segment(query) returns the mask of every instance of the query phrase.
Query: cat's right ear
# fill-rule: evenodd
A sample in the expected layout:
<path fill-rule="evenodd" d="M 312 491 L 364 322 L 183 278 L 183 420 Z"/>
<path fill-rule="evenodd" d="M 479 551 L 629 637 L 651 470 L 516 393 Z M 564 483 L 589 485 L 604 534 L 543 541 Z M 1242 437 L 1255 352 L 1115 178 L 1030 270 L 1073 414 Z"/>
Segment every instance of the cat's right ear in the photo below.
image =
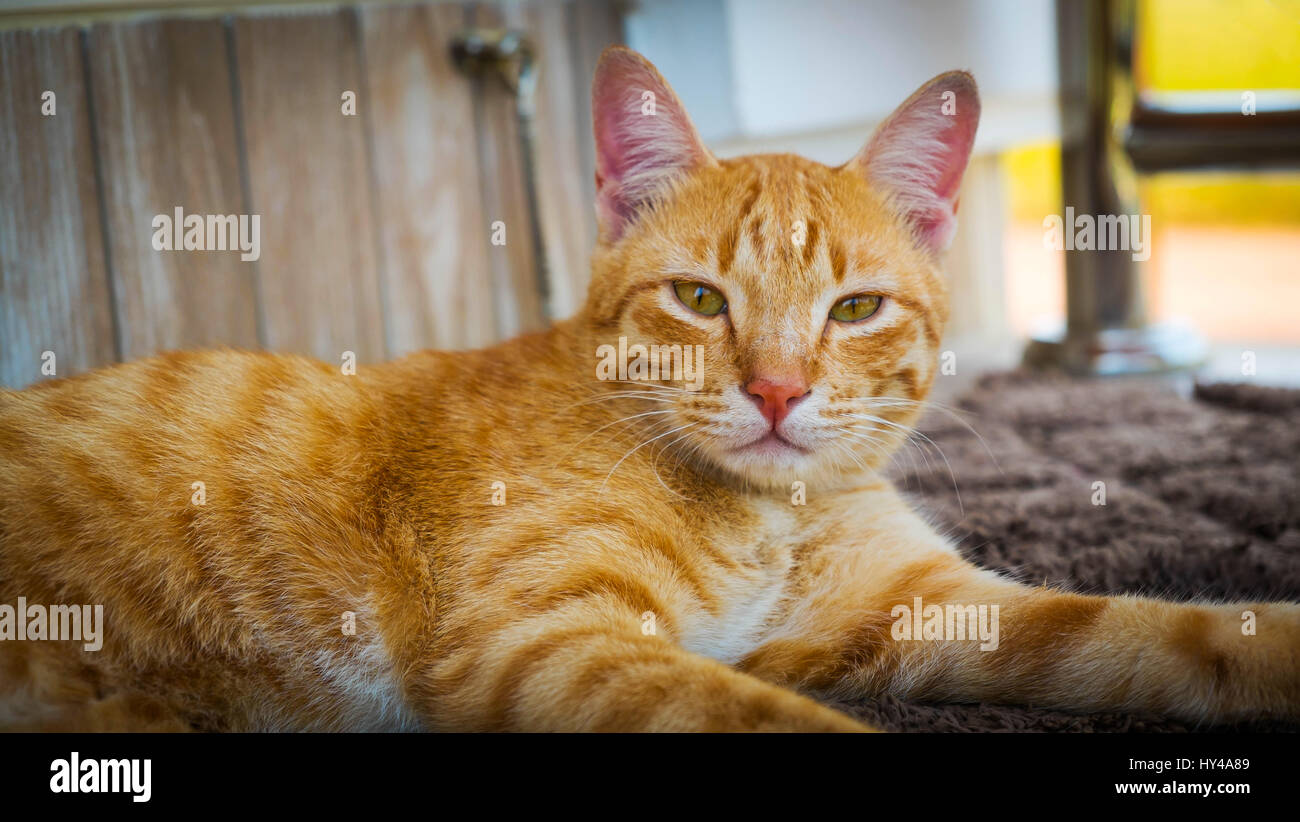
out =
<path fill-rule="evenodd" d="M 602 242 L 612 243 L 619 238 L 640 209 L 677 178 L 696 168 L 717 163 L 700 139 L 682 104 L 655 67 L 637 52 L 614 45 L 603 52 L 595 71 L 592 93 L 592 106 L 596 153 L 597 210 Z"/>

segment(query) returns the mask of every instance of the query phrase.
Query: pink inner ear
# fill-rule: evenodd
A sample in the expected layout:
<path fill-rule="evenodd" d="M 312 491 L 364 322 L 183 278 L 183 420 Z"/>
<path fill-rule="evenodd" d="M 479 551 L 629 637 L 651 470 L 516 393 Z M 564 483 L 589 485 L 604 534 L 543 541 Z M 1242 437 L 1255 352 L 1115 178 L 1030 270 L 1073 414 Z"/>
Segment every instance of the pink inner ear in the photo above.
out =
<path fill-rule="evenodd" d="M 597 159 L 598 216 L 609 240 L 616 240 L 641 206 L 681 173 L 705 161 L 708 156 L 679 101 L 651 64 L 630 50 L 616 49 L 606 53 L 597 68 L 592 97 Z M 649 102 L 645 98 L 646 91 L 653 95 Z"/>
<path fill-rule="evenodd" d="M 970 156 L 979 119 L 980 105 L 974 81 L 965 73 L 951 73 L 938 78 L 917 92 L 890 117 L 873 138 L 857 161 L 872 182 L 888 189 L 914 226 L 921 241 L 933 250 L 944 250 L 951 241 L 956 226 L 955 213 L 962 178 Z"/>
<path fill-rule="evenodd" d="M 931 189 L 935 200 L 927 206 L 926 210 L 913 216 L 914 223 L 923 242 L 933 249 L 942 250 L 949 247 L 956 230 L 956 217 L 960 188 L 969 159 L 973 143 L 975 130 L 973 121 L 957 121 L 956 116 L 945 115 L 956 122 L 941 136 L 937 138 L 941 146 L 933 155 L 935 178 Z"/>

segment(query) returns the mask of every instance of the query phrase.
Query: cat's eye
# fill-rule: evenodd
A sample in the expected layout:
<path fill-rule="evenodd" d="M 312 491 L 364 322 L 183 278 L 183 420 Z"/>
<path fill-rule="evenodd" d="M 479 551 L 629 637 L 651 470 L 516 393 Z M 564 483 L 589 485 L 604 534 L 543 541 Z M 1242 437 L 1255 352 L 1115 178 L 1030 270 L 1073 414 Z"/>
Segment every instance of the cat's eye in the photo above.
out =
<path fill-rule="evenodd" d="M 882 301 L 882 296 L 862 294 L 849 297 L 839 301 L 830 309 L 830 317 L 838 321 L 848 323 L 863 320 L 873 315 L 878 311 Z"/>
<path fill-rule="evenodd" d="M 685 306 L 702 315 L 713 316 L 724 312 L 727 308 L 726 298 L 718 291 L 702 283 L 693 281 L 678 281 L 673 284 L 675 292 L 678 298 Z"/>

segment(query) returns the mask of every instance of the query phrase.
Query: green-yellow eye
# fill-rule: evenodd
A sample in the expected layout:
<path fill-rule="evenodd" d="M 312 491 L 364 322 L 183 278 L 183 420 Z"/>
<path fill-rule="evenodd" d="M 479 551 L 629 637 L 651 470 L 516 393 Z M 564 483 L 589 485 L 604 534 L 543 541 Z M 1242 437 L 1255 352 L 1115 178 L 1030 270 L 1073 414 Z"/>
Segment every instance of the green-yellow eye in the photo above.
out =
<path fill-rule="evenodd" d="M 713 316 L 725 311 L 727 307 L 726 299 L 720 292 L 702 283 L 691 281 L 679 281 L 674 283 L 674 289 L 678 298 L 685 306 L 698 313 L 707 316 Z"/>
<path fill-rule="evenodd" d="M 855 322 L 868 318 L 877 312 L 882 301 L 882 297 L 878 295 L 867 295 L 863 294 L 845 298 L 834 305 L 830 312 L 830 317 L 841 322 Z"/>

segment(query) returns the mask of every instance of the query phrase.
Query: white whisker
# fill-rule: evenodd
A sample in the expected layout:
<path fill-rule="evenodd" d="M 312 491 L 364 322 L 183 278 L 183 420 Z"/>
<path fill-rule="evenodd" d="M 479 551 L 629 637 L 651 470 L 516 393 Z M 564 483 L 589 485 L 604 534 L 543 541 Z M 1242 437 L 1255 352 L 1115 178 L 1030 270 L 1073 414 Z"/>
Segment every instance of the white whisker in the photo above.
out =
<path fill-rule="evenodd" d="M 669 430 L 641 443 L 625 453 L 611 469 L 604 480 L 598 493 L 603 493 L 610 477 L 624 461 L 642 448 L 660 439 L 673 433 L 694 427 L 697 423 L 688 423 L 686 424 Z"/>

